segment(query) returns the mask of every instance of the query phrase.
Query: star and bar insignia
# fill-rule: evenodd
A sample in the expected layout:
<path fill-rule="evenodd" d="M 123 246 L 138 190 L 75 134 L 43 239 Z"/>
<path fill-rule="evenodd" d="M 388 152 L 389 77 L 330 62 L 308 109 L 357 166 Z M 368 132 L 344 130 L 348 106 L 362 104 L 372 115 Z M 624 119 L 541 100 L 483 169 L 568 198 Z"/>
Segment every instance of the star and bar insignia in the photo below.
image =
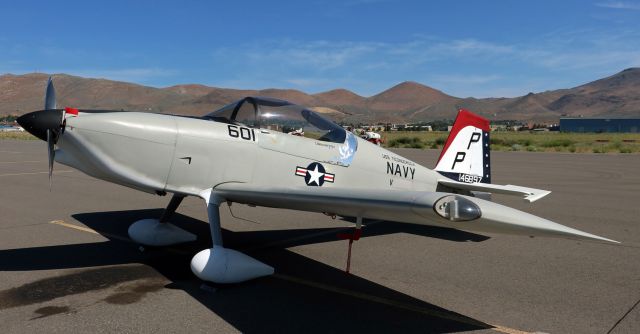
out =
<path fill-rule="evenodd" d="M 307 168 L 298 166 L 296 168 L 295 175 L 300 176 L 305 178 L 305 183 L 309 186 L 322 186 L 326 182 L 333 183 L 335 178 L 335 174 L 327 173 L 323 165 L 317 162 L 313 162 L 306 167 Z"/>

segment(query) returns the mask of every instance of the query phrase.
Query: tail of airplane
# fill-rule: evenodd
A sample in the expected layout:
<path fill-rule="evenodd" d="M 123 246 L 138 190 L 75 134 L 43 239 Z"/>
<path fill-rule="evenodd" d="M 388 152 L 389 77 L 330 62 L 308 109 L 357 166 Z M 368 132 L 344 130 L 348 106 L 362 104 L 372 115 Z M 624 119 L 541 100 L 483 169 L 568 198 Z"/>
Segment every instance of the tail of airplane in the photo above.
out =
<path fill-rule="evenodd" d="M 470 183 L 491 183 L 490 160 L 490 138 L 489 134 L 490 130 L 489 121 L 464 109 L 460 109 L 447 140 L 438 160 L 435 170 L 442 175 L 459 182 Z"/>

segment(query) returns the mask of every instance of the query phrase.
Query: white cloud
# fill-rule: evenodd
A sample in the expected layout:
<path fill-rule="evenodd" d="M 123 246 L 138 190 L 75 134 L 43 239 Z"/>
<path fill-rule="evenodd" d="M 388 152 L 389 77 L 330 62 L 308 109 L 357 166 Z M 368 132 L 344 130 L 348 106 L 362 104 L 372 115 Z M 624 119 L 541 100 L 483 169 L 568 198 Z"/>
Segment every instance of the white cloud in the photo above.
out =
<path fill-rule="evenodd" d="M 351 6 L 368 5 L 380 3 L 390 2 L 392 0 L 347 0 L 349 1 L 344 1 L 343 4 L 345 6 Z"/>
<path fill-rule="evenodd" d="M 288 40 L 246 44 L 235 49 L 225 48 L 219 48 L 213 52 L 213 56 L 216 61 L 241 63 L 242 67 L 253 66 L 258 70 L 267 68 L 272 69 L 299 67 L 309 71 L 317 71 L 324 72 L 337 69 L 342 69 L 349 72 L 354 68 L 360 68 L 370 70 L 404 67 L 451 58 L 487 58 L 502 55 L 514 54 L 515 46 L 497 44 L 471 39 L 463 39 L 447 41 L 436 41 L 425 39 L 420 39 L 409 42 L 395 43 L 345 41 L 294 41 Z"/>
<path fill-rule="evenodd" d="M 523 95 L 535 89 L 554 89 L 584 83 L 586 79 L 597 79 L 600 75 L 614 73 L 627 67 L 640 66 L 640 50 L 634 48 L 640 38 L 640 32 L 634 30 L 622 31 L 581 31 L 558 31 L 523 42 L 509 44 L 477 39 L 459 39 L 447 40 L 430 37 L 418 36 L 409 41 L 403 42 L 274 40 L 245 44 L 232 49 L 220 48 L 213 53 L 214 64 L 225 64 L 225 77 L 211 84 L 215 85 L 235 83 L 244 88 L 255 88 L 259 84 L 264 87 L 291 87 L 310 92 L 316 92 L 341 87 L 353 90 L 357 93 L 366 96 L 375 94 L 388 87 L 391 83 L 409 80 L 421 82 L 455 96 L 492 96 L 491 92 L 514 96 Z"/>
<path fill-rule="evenodd" d="M 527 64 L 537 66 L 551 70 L 558 71 L 593 70 L 610 72 L 640 65 L 640 51 L 636 46 L 640 40 L 640 31 L 627 30 L 619 31 L 581 31 L 571 31 L 557 32 L 552 36 L 548 36 L 529 45 L 525 45 L 517 51 L 518 56 Z"/>
<path fill-rule="evenodd" d="M 441 52 L 444 54 L 449 54 L 454 53 L 457 55 L 482 54 L 486 55 L 509 54 L 514 52 L 514 46 L 510 45 L 503 45 L 487 42 L 480 41 L 473 39 L 465 39 L 461 40 L 454 40 L 449 42 L 437 44 L 429 50 L 435 52 Z"/>
<path fill-rule="evenodd" d="M 329 79 L 325 78 L 288 78 L 290 79 L 285 79 L 284 81 L 298 87 L 313 88 L 321 86 L 329 85 L 329 84 L 333 83 L 333 81 Z"/>
<path fill-rule="evenodd" d="M 535 63 L 551 69 L 561 69 L 567 71 L 586 69 L 592 69 L 606 67 L 622 69 L 630 67 L 635 67 L 640 66 L 640 50 L 637 51 L 627 50 L 625 51 L 614 51 L 589 53 L 577 52 L 555 53 L 548 53 L 546 56 L 538 58 Z"/>
<path fill-rule="evenodd" d="M 609 2 L 598 3 L 594 4 L 599 7 L 615 9 L 632 10 L 640 10 L 640 3 L 636 2 L 613 1 L 612 1 L 607 1 Z"/>
<path fill-rule="evenodd" d="M 104 69 L 91 64 L 101 63 L 101 57 L 121 57 L 117 55 L 89 55 L 82 51 L 50 47 L 37 49 L 40 53 L 53 59 L 39 68 L 27 68 L 32 62 L 19 60 L 28 58 L 21 53 L 4 55 L 5 59 L 0 58 L 0 72 L 26 73 L 35 71 L 62 73 L 155 85 L 161 82 L 173 84 L 203 80 L 205 84 L 246 89 L 275 87 L 300 89 L 309 92 L 317 92 L 337 88 L 347 88 L 365 96 L 376 94 L 394 83 L 408 80 L 421 82 L 455 96 L 492 96 L 491 92 L 519 92 L 523 95 L 536 88 L 551 89 L 584 83 L 588 79 L 596 79 L 603 74 L 612 74 L 627 67 L 640 66 L 640 51 L 636 47 L 640 42 L 640 30 L 629 26 L 626 30 L 611 27 L 591 30 L 556 31 L 523 41 L 509 42 L 468 38 L 446 39 L 429 36 L 412 36 L 410 40 L 395 42 L 328 40 L 307 41 L 286 39 L 280 40 L 256 41 L 225 48 L 213 49 L 210 66 L 204 65 L 196 80 L 178 70 L 120 61 L 121 67 L 105 60 Z"/>
<path fill-rule="evenodd" d="M 503 76 L 493 74 L 489 75 L 465 75 L 454 74 L 450 75 L 436 75 L 431 78 L 434 83 L 453 84 L 473 85 L 484 84 L 500 80 Z"/>
<path fill-rule="evenodd" d="M 273 41 L 243 45 L 235 49 L 223 48 L 215 50 L 213 54 L 214 58 L 225 61 L 240 61 L 250 65 L 277 65 L 276 67 L 286 67 L 290 66 L 309 67 L 316 70 L 327 70 L 340 67 L 374 52 L 380 47 L 381 43 L 313 41 L 309 42 L 286 40 L 282 41 Z"/>
<path fill-rule="evenodd" d="M 61 72 L 85 77 L 104 78 L 114 80 L 132 82 L 145 82 L 156 78 L 163 77 L 173 76 L 180 73 L 176 70 L 157 68 L 130 68 L 126 69 L 83 69 L 77 70 L 71 69 L 67 71 L 63 71 Z"/>

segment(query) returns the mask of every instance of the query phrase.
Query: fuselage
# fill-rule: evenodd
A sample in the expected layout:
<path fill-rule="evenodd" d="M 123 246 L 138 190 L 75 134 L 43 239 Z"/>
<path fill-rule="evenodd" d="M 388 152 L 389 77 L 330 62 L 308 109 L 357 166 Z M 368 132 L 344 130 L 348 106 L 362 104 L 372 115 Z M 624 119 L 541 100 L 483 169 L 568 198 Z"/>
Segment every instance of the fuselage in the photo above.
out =
<path fill-rule="evenodd" d="M 327 187 L 370 188 L 380 190 L 411 190 L 436 191 L 438 173 L 349 133 L 347 141 L 356 147 L 348 162 L 337 159 L 346 144 L 327 142 L 266 129 L 254 128 L 195 118 L 159 114 L 130 112 L 88 114 L 67 118 L 65 133 L 59 140 L 56 161 L 78 169 L 94 177 L 151 193 L 168 192 L 197 196 L 205 189 L 214 188 L 220 184 L 231 182 L 299 187 Z"/>
<path fill-rule="evenodd" d="M 334 124 L 323 123 L 310 114 L 304 115 L 330 131 L 319 137 L 302 137 L 275 130 L 271 127 L 249 126 L 245 123 L 137 112 L 109 112 L 105 113 L 80 113 L 78 117 L 68 116 L 57 141 L 56 160 L 97 178 L 150 193 L 173 193 L 184 196 L 196 196 L 207 199 L 202 193 L 226 194 L 224 199 L 247 204 L 318 212 L 478 231 L 533 235 L 574 236 L 590 239 L 609 240 L 564 226 L 530 214 L 493 202 L 440 190 L 443 176 L 436 172 L 346 132 Z M 313 202 L 313 199 L 330 193 L 345 200 Z"/>

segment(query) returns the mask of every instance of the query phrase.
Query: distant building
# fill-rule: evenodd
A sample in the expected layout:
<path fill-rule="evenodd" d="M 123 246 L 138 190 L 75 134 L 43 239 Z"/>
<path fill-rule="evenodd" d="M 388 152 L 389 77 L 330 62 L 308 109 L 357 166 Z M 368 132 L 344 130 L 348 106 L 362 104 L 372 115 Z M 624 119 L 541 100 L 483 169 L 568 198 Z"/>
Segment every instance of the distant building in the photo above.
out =
<path fill-rule="evenodd" d="M 589 132 L 593 133 L 614 132 L 636 133 L 640 132 L 640 118 L 560 118 L 560 131 L 565 132 Z"/>

